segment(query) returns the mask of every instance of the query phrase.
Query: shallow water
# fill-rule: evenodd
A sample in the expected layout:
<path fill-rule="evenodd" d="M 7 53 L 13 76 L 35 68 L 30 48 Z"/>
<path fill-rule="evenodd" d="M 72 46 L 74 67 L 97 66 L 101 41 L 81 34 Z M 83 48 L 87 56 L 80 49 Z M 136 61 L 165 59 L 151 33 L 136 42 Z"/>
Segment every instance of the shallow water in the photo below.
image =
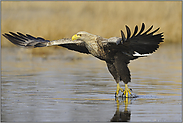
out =
<path fill-rule="evenodd" d="M 2 104 L 2 121 L 35 121 L 50 121 L 54 122 L 61 121 L 131 121 L 135 122 L 148 121 L 167 121 L 169 122 L 182 121 L 182 115 L 181 94 L 182 90 L 181 76 L 182 72 L 181 59 L 181 45 L 174 45 L 162 45 L 157 52 L 147 58 L 141 58 L 130 63 L 129 67 L 131 71 L 132 78 L 132 82 L 128 84 L 129 86 L 138 97 L 133 99 L 128 100 L 119 98 L 115 100 L 114 94 L 116 89 L 116 84 L 107 69 L 105 63 L 89 55 L 85 55 L 59 48 L 53 50 L 48 54 L 34 54 L 34 51 L 18 47 L 12 48 L 2 48 L 2 84 L 2 94 L 1 98 Z M 121 81 L 120 85 L 124 89 L 124 84 Z"/>

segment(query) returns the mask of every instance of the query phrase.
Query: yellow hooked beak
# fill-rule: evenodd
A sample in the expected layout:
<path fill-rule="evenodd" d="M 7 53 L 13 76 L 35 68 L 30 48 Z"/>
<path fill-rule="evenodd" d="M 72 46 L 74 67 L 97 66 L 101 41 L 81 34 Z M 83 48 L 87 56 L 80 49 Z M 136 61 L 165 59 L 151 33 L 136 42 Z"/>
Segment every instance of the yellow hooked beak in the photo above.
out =
<path fill-rule="evenodd" d="M 80 36 L 76 34 L 72 36 L 72 40 L 78 40 L 76 39 L 80 38 Z"/>

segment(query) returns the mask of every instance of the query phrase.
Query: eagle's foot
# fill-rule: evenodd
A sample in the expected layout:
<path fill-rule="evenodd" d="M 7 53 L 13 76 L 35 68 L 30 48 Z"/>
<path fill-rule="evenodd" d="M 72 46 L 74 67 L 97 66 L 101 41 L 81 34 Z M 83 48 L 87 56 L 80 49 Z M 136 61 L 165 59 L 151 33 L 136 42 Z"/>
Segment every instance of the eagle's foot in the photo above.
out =
<path fill-rule="evenodd" d="M 120 86 L 118 82 L 117 84 L 117 89 L 115 93 L 115 96 L 118 97 L 119 91 L 123 92 L 123 90 Z"/>
<path fill-rule="evenodd" d="M 130 97 L 132 95 L 131 91 L 133 90 L 131 88 L 129 89 L 126 83 L 125 85 L 125 89 L 123 93 L 123 96 L 124 94 L 126 98 Z M 129 97 L 129 95 L 130 95 L 130 96 Z"/>

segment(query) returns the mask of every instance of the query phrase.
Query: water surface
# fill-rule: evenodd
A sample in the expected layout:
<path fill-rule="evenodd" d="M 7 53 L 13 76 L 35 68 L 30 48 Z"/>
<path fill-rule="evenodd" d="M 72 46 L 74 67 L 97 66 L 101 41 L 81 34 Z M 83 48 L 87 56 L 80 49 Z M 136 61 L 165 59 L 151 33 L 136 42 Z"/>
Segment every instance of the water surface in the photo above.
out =
<path fill-rule="evenodd" d="M 2 81 L 1 85 L 2 89 L 2 94 L 1 98 L 2 104 L 2 121 L 16 122 L 21 121 L 40 121 L 38 122 L 50 121 L 54 122 L 61 121 L 131 121 L 135 122 L 148 121 L 167 121 L 169 122 L 182 121 L 181 90 L 181 72 L 182 68 L 181 63 L 181 45 L 174 45 L 162 45 L 157 52 L 147 58 L 141 58 L 130 63 L 129 67 L 131 71 L 132 81 L 129 86 L 138 97 L 134 99 L 115 99 L 114 95 L 116 88 L 116 84 L 112 77 L 108 71 L 105 63 L 91 56 L 69 51 L 62 48 L 58 48 L 47 54 L 44 53 L 36 54 L 34 49 L 32 52 L 31 50 L 18 47 L 10 48 L 2 48 L 2 71 Z M 120 85 L 124 89 L 124 84 L 121 81 Z M 42 50 L 40 48 L 35 50 Z"/>

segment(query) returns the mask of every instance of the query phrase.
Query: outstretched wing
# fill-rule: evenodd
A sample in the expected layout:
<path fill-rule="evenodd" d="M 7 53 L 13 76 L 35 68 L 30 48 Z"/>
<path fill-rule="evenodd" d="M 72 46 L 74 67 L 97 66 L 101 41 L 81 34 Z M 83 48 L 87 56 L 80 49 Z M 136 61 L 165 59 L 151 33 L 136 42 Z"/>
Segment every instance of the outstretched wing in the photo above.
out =
<path fill-rule="evenodd" d="M 9 32 L 10 34 L 5 33 L 5 34 L 2 35 L 14 44 L 19 46 L 28 47 L 34 47 L 32 48 L 40 47 L 44 47 L 56 45 L 68 48 L 68 49 L 77 51 L 82 53 L 86 53 L 89 54 L 89 52 L 87 48 L 85 46 L 84 42 L 79 40 L 74 40 L 74 41 L 69 38 L 65 38 L 57 40 L 53 40 L 53 41 L 46 40 L 40 37 L 36 37 L 38 38 L 32 36 L 28 34 L 25 35 L 19 32 L 16 33 L 18 34 L 11 32 Z"/>
<path fill-rule="evenodd" d="M 152 25 L 148 30 L 143 33 L 141 32 L 143 32 L 145 28 L 145 24 L 143 23 L 142 22 L 142 26 L 139 32 L 138 31 L 138 25 L 137 27 L 136 25 L 134 32 L 132 36 L 131 37 L 131 32 L 128 26 L 126 26 L 127 35 L 127 39 L 125 36 L 122 30 L 121 29 L 121 34 L 122 38 L 116 39 L 116 41 L 111 41 L 108 42 L 107 45 L 112 46 L 112 49 L 120 50 L 126 52 L 131 52 L 139 54 L 147 54 L 155 52 L 159 47 L 159 44 L 161 41 L 162 43 L 164 38 L 161 37 L 163 37 L 163 33 L 155 34 L 153 34 L 159 30 L 159 28 L 151 32 L 150 31 L 153 27 Z M 114 42 L 115 42 L 115 46 L 114 43 Z M 138 32 L 138 34 L 136 33 Z"/>

